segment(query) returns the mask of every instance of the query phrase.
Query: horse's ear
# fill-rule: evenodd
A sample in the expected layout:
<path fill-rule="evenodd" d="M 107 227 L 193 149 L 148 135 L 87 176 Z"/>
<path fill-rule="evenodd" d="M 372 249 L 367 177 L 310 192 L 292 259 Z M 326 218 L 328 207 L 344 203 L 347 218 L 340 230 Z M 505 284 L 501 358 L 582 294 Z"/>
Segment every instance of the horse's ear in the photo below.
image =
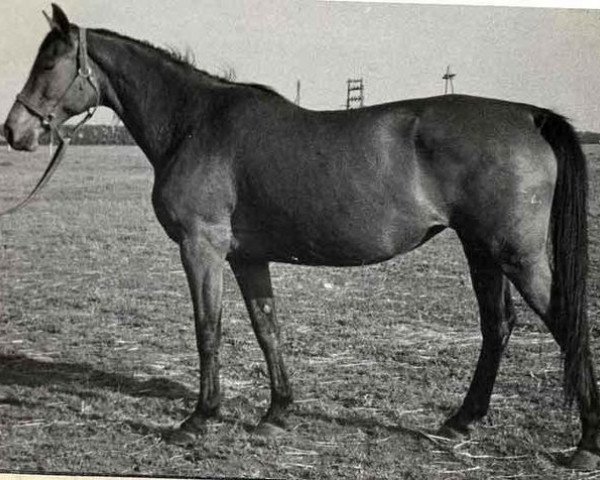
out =
<path fill-rule="evenodd" d="M 52 29 L 55 29 L 62 33 L 66 36 L 69 36 L 70 28 L 70 23 L 66 15 L 61 8 L 57 5 L 52 2 L 52 18 L 50 19 L 44 11 L 44 14 L 48 20 Z"/>
<path fill-rule="evenodd" d="M 54 23 L 53 23 L 52 19 L 44 9 L 42 12 L 48 23 L 51 29 L 54 29 L 55 27 Z"/>

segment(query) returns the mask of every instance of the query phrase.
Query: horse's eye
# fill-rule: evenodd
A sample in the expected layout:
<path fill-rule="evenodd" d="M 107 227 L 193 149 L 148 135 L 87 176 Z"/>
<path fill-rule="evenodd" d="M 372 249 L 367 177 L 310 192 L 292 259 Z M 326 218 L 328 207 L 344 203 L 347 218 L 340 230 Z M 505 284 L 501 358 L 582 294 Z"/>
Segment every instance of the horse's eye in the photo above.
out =
<path fill-rule="evenodd" d="M 54 64 L 47 64 L 43 65 L 43 70 L 48 71 L 48 70 L 52 70 L 54 68 Z"/>

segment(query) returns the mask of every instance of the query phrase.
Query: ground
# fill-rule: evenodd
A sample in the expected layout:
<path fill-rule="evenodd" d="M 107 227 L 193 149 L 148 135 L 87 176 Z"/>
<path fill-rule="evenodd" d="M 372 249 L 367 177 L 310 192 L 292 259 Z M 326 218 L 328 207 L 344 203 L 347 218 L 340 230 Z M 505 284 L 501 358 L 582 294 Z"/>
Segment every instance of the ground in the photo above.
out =
<path fill-rule="evenodd" d="M 193 409 L 198 383 L 191 305 L 177 249 L 158 226 L 150 204 L 152 170 L 136 147 L 72 147 L 59 171 L 38 200 L 21 212 L 0 220 L 0 471 L 18 471 L 196 476 L 208 475 L 281 478 L 486 479 L 495 478 L 600 479 L 600 471 L 578 474 L 561 466 L 579 437 L 577 416 L 563 407 L 560 354 L 545 328 L 516 295 L 519 320 L 498 377 L 489 417 L 477 425 L 468 441 L 448 442 L 430 435 L 462 401 L 475 365 L 480 343 L 476 305 L 460 244 L 452 232 L 444 232 L 422 248 L 389 262 L 366 268 L 335 269 L 272 265 L 272 271 L 287 363 L 296 398 L 287 435 L 267 440 L 252 433 L 268 404 L 269 392 L 265 365 L 231 273 L 225 279 L 222 361 L 223 417 L 194 447 L 178 447 L 162 438 Z M 593 350 L 600 360 L 600 340 L 596 323 L 600 305 L 600 147 L 587 147 L 592 183 L 590 199 L 591 245 L 590 304 Z M 0 209 L 15 201 L 33 185 L 48 159 L 45 147 L 35 154 L 0 151 Z"/>

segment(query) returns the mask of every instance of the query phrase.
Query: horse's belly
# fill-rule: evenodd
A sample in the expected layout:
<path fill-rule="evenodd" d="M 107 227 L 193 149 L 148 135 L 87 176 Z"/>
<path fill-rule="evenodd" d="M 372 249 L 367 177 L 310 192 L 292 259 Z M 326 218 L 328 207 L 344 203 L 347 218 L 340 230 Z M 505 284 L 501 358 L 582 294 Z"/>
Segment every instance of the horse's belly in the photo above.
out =
<path fill-rule="evenodd" d="M 431 237 L 431 231 L 436 229 L 435 223 L 430 221 L 416 221 L 412 220 L 399 223 L 380 223 L 365 221 L 354 224 L 337 225 L 335 221 L 315 223 L 279 225 L 275 224 L 265 225 L 264 221 L 260 226 L 256 225 L 234 226 L 234 238 L 232 255 L 250 259 L 309 265 L 334 266 L 354 266 L 378 263 L 415 248 Z"/>

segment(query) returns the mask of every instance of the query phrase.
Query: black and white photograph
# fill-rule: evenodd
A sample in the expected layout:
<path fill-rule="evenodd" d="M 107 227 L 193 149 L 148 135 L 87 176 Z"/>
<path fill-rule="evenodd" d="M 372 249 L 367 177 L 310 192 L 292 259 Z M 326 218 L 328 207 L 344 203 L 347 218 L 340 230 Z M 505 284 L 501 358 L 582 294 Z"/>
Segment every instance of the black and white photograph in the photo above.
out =
<path fill-rule="evenodd" d="M 0 474 L 88 475 L 240 479 L 600 479 L 600 326 L 600 5 L 530 2 L 479 5 L 323 0 L 3 0 L 0 13 Z"/>

